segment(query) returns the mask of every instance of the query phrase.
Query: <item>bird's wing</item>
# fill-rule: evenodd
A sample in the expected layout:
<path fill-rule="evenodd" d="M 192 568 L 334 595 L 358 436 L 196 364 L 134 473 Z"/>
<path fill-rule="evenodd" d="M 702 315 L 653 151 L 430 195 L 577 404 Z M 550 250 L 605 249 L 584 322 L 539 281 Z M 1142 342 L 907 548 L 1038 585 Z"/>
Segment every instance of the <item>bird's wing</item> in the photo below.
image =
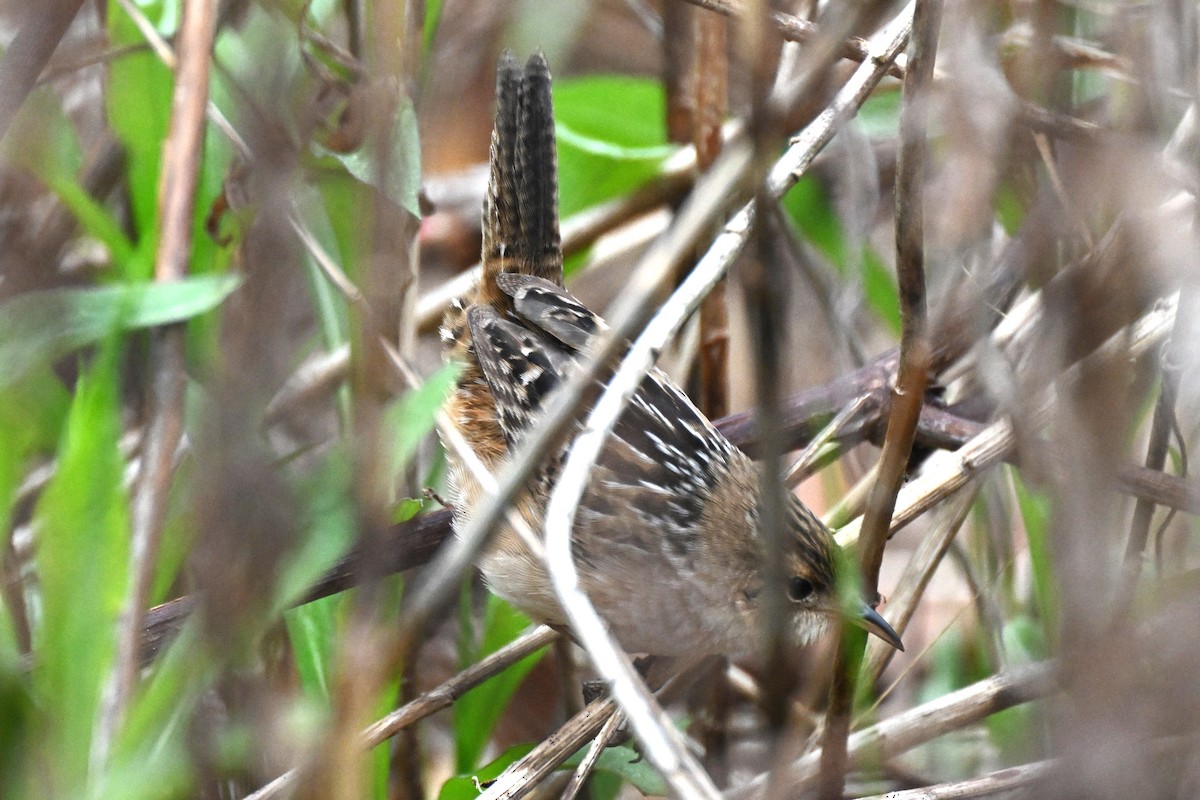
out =
<path fill-rule="evenodd" d="M 644 379 L 618 421 L 599 458 L 580 508 L 580 524 L 606 525 L 605 546 L 655 547 L 677 557 L 696 551 L 687 538 L 696 535 L 700 515 L 715 478 L 714 467 L 743 456 L 711 424 L 665 374 L 655 368 Z M 486 378 L 496 400 L 502 425 L 513 441 L 536 419 L 549 395 L 567 375 L 594 335 L 607 329 L 605 322 L 559 286 L 531 276 L 507 274 L 498 276 L 497 286 L 514 301 L 515 317 L 505 319 L 492 309 L 472 309 L 470 320 L 475 347 Z M 645 536 L 646 527 L 656 528 L 662 535 Z"/>

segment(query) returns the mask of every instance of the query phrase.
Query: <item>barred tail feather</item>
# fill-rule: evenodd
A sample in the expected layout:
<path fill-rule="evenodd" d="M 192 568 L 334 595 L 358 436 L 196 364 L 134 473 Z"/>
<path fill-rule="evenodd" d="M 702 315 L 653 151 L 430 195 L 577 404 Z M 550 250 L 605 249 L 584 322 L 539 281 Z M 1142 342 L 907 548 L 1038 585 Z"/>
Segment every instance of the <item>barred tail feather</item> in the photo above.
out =
<path fill-rule="evenodd" d="M 503 52 L 497 70 L 497 106 L 490 150 L 490 175 L 483 215 L 484 235 L 482 257 L 484 273 L 475 303 L 507 305 L 507 297 L 496 288 L 495 277 L 503 272 L 531 275 L 562 285 L 562 259 L 557 212 L 557 167 L 549 69 L 542 54 L 534 54 L 523 69 L 510 51 Z"/>
<path fill-rule="evenodd" d="M 535 53 L 526 64 L 522 89 L 516 160 L 522 245 L 521 272 L 562 286 L 562 262 L 558 218 L 557 164 L 554 121 L 551 94 L 551 77 L 544 55 Z"/>

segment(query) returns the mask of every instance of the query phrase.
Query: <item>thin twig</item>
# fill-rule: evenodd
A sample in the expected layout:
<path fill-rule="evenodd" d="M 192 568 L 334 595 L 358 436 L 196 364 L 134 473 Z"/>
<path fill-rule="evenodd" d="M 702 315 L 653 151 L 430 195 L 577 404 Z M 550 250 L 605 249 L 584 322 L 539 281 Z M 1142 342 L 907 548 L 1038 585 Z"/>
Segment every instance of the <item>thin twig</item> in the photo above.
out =
<path fill-rule="evenodd" d="M 607 721 L 619 712 L 613 699 L 607 697 L 593 701 L 524 757 L 511 765 L 479 796 L 479 800 L 518 800 L 534 790 L 538 784 L 596 735 Z"/>
<path fill-rule="evenodd" d="M 1055 667 L 1051 661 L 1014 668 L 901 713 L 851 735 L 847 746 L 847 767 L 853 767 L 867 760 L 886 760 L 946 733 L 964 728 L 1008 708 L 1042 698 L 1056 690 Z M 791 786 L 796 793 L 810 785 L 818 776 L 821 754 L 818 750 L 805 756 L 792 765 Z M 729 794 L 730 800 L 747 800 L 758 796 L 769 777 L 761 774 Z"/>
<path fill-rule="evenodd" d="M 900 126 L 901 136 L 895 191 L 897 264 L 902 327 L 898 373 L 878 472 L 869 495 L 859 543 L 861 590 L 870 603 L 877 595 L 879 572 L 892 515 L 911 452 L 926 386 L 931 355 L 927 339 L 923 213 L 929 94 L 941 17 L 941 0 L 916 0 L 914 11 L 909 66 L 904 81 Z M 831 689 L 822 749 L 820 797 L 836 800 L 842 797 L 846 762 L 846 738 L 849 733 L 856 677 L 865 645 L 865 634 L 843 625 L 837 651 L 838 657 Z"/>
<path fill-rule="evenodd" d="M 156 330 L 151 341 L 151 377 L 142 461 L 131 509 L 130 579 L 118 628 L 116 661 L 106 690 L 97 742 L 98 753 L 103 758 L 119 726 L 136 683 L 145 608 L 155 571 L 176 453 L 182 438 L 185 379 L 185 325 L 179 324 Z M 176 71 L 170 125 L 164 148 L 158 198 L 158 247 L 155 264 L 155 280 L 160 283 L 176 282 L 186 277 L 191 250 L 196 187 L 203 143 L 209 80 L 209 54 L 215 34 L 215 4 L 210 0 L 189 0 L 184 5 L 180 36 L 180 55 Z"/>
<path fill-rule="evenodd" d="M 864 393 L 842 408 L 834 418 L 817 433 L 796 458 L 786 472 L 784 480 L 786 486 L 793 488 L 806 478 L 811 472 L 825 446 L 836 440 L 848 423 L 863 410 L 867 403 L 868 396 Z"/>
<path fill-rule="evenodd" d="M 1194 302 L 1185 302 L 1181 299 L 1180 307 L 1176 314 L 1173 332 L 1163 351 L 1161 359 L 1161 386 L 1151 424 L 1145 466 L 1149 470 L 1160 472 L 1165 465 L 1174 418 L 1181 364 L 1185 355 L 1185 348 L 1190 344 L 1184 332 L 1189 329 L 1187 323 L 1193 316 Z M 1125 578 L 1118 583 L 1118 612 L 1132 601 L 1140 578 L 1142 561 L 1155 508 L 1148 499 L 1140 498 L 1135 503 L 1125 555 Z M 1194 301 L 1194 293 L 1187 296 Z"/>
<path fill-rule="evenodd" d="M 620 712 L 615 712 L 605 723 L 591 744 L 585 756 L 572 775 L 567 785 L 561 795 L 559 800 L 575 800 L 593 771 L 605 749 L 616 733 L 624 718 Z"/>
<path fill-rule="evenodd" d="M 969 485 L 945 505 L 938 519 L 913 553 L 901 576 L 896 582 L 896 593 L 890 598 L 886 608 L 888 621 L 897 632 L 903 634 L 934 574 L 969 513 L 977 491 L 977 485 Z M 868 642 L 863 671 L 863 685 L 870 688 L 879 678 L 897 650 L 881 641 L 873 639 Z"/>
<path fill-rule="evenodd" d="M 544 626 L 537 626 L 436 687 L 424 693 L 367 727 L 361 734 L 362 750 L 370 750 L 407 727 L 451 705 L 466 692 L 501 672 L 530 654 L 554 641 L 560 634 Z M 300 775 L 299 767 L 285 773 L 248 796 L 245 800 L 267 800 L 291 789 Z"/>
<path fill-rule="evenodd" d="M 769 17 L 777 32 L 784 40 L 804 44 L 812 41 L 821 35 L 821 30 L 815 23 L 787 13 L 772 11 Z M 704 9 L 729 16 L 738 17 L 746 14 L 748 5 L 752 8 L 756 8 L 755 4 L 747 4 L 730 0 L 686 0 Z M 846 37 L 840 44 L 840 57 L 863 63 L 872 57 L 869 43 L 861 37 Z M 904 71 L 903 56 L 887 65 L 888 74 L 902 79 Z"/>
<path fill-rule="evenodd" d="M 889 530 L 890 536 L 964 486 L 971 479 L 1008 456 L 1015 444 L 1012 426 L 1007 420 L 1001 420 L 988 426 L 953 453 L 931 458 L 920 476 L 906 484 L 899 494 Z M 1167 336 L 1173 325 L 1178 294 L 1160 303 L 1134 324 L 1116 333 L 1088 358 L 1136 358 L 1156 346 Z M 1052 397 L 1046 390 L 1030 404 L 1034 411 L 1026 422 L 1031 431 L 1040 428 L 1047 416 Z M 858 538 L 862 522 L 860 518 L 837 532 L 837 540 L 844 546 L 851 546 Z M 1077 364 L 1064 374 L 1068 379 L 1081 366 Z"/>
<path fill-rule="evenodd" d="M 891 792 L 885 795 L 876 795 L 860 800 L 963 800 L 1009 794 L 1019 789 L 1027 789 L 1038 786 L 1062 766 L 1059 758 L 1014 766 L 969 779 L 914 789 Z"/>

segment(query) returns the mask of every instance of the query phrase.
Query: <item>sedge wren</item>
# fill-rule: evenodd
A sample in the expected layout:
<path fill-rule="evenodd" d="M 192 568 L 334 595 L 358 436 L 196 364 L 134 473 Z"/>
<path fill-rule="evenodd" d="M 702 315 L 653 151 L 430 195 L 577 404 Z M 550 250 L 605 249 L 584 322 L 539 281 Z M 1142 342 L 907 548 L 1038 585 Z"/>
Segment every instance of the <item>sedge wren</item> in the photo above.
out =
<path fill-rule="evenodd" d="M 747 655 L 755 651 L 761 635 L 761 598 L 766 591 L 785 592 L 790 601 L 789 630 L 798 644 L 811 640 L 841 613 L 834 577 L 837 546 L 827 528 L 796 497 L 788 495 L 785 586 L 763 586 L 764 543 L 759 531 L 759 480 L 753 461 L 724 438 L 662 371 L 648 373 L 603 449 L 581 502 L 572 536 L 582 586 L 625 650 L 664 656 Z M 490 177 L 483 208 L 482 278 L 475 291 L 449 311 L 442 332 L 452 357 L 465 364 L 449 402 L 449 416 L 485 465 L 496 472 L 538 419 L 549 395 L 563 382 L 604 322 L 564 289 L 557 213 L 557 166 L 549 71 L 543 55 L 535 54 L 523 69 L 508 52 L 498 64 L 496 113 L 490 151 Z M 490 588 L 538 621 L 560 626 L 566 623 L 543 565 L 507 527 L 498 530 L 479 564 Z M 517 512 L 537 531 L 562 457 L 560 452 L 531 481 Z M 482 490 L 466 469 L 452 463 L 451 480 L 457 522 L 469 515 Z M 865 602 L 854 621 L 901 650 L 900 636 Z"/>

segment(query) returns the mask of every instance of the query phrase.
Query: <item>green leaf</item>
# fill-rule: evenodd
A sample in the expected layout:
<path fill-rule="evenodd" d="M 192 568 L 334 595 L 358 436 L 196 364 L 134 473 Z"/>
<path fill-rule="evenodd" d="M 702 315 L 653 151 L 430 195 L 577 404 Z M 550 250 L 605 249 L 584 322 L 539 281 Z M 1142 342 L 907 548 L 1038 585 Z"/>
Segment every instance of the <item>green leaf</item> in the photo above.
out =
<path fill-rule="evenodd" d="M 872 249 L 864 248 L 860 264 L 860 272 L 864 290 L 869 306 L 875 311 L 881 320 L 898 338 L 902 331 L 901 311 L 897 285 L 894 277 Z"/>
<path fill-rule="evenodd" d="M 0 797 L 23 797 L 32 796 L 22 782 L 37 777 L 30 774 L 29 744 L 33 739 L 36 709 L 22 675 L 19 659 L 14 643 L 0 640 Z"/>
<path fill-rule="evenodd" d="M 393 510 L 392 519 L 393 523 L 399 523 L 408 521 L 414 518 L 423 511 L 427 503 L 424 499 L 410 498 L 402 498 Z"/>
<path fill-rule="evenodd" d="M 654 178 L 675 148 L 667 143 L 665 127 L 665 101 L 661 85 L 655 81 L 624 77 L 600 76 L 558 81 L 553 89 L 560 178 L 560 214 L 565 217 L 590 206 L 627 193 Z"/>
<path fill-rule="evenodd" d="M 369 144 L 348 153 L 339 153 L 314 145 L 314 151 L 339 163 L 360 182 L 380 190 L 382 194 L 417 217 L 422 216 L 418 197 L 421 180 L 420 145 L 416 114 L 411 102 L 405 97 L 398 103 L 389 131 L 388 146 L 384 149 L 391 161 L 382 169 L 376 156 L 380 149 Z"/>
<path fill-rule="evenodd" d="M 534 744 L 520 744 L 509 748 L 499 757 L 470 775 L 462 775 L 449 779 L 442 787 L 438 795 L 438 800 L 472 800 L 481 794 L 479 785 L 496 779 L 507 768 L 533 750 Z"/>
<path fill-rule="evenodd" d="M 387 411 L 385 421 L 393 436 L 393 446 L 391 456 L 392 475 L 398 475 L 411 458 L 423 439 L 433 430 L 437 413 L 443 404 L 460 372 L 461 365 L 454 361 L 446 364 L 415 389 L 406 393 Z"/>
<path fill-rule="evenodd" d="M 5 160 L 15 168 L 28 170 L 50 189 L 76 218 L 87 233 L 104 244 L 119 265 L 135 258 L 134 246 L 124 234 L 118 220 L 84 190 L 77 177 L 83 165 L 83 159 L 73 125 L 64 112 L 57 96 L 47 88 L 34 92 L 28 97 L 10 131 L 0 144 Z"/>
<path fill-rule="evenodd" d="M 1018 705 L 989 716 L 986 721 L 989 736 L 1000 752 L 1005 764 L 1024 763 L 1042 756 L 1042 730 L 1039 724 L 1040 712 L 1036 703 Z M 1037 663 L 1046 658 L 1046 642 L 1044 633 L 1039 622 L 1027 615 L 1021 615 L 1006 623 L 1001 633 L 1009 665 Z"/>
<path fill-rule="evenodd" d="M 1016 470 L 1009 469 L 1017 495 L 1018 504 L 1028 543 L 1034 594 L 1041 617 L 1046 641 L 1053 643 L 1057 640 L 1057 623 L 1060 608 L 1048 536 L 1048 525 L 1052 511 L 1049 498 L 1026 485 Z"/>
<path fill-rule="evenodd" d="M 103 687 L 114 659 L 114 630 L 126 590 L 129 534 L 128 508 L 123 486 L 123 462 L 119 453 L 120 419 L 113 343 L 94 367 L 80 379 L 58 456 L 58 470 L 38 502 L 36 517 L 40 531 L 36 558 L 41 594 L 41 623 L 35 634 L 39 660 L 32 679 L 46 728 L 47 764 L 52 763 L 58 774 L 49 783 L 66 788 L 81 785 L 87 774 L 90 745 Z"/>
<path fill-rule="evenodd" d="M 145 279 L 150 276 L 157 239 L 156 228 L 157 200 L 162 144 L 167 136 L 173 86 L 173 74 L 145 45 L 144 37 L 117 0 L 109 0 L 107 15 L 109 46 L 121 54 L 109 63 L 105 94 L 109 125 L 126 149 L 128 185 L 139 256 L 125 264 L 124 277 Z M 149 19 L 159 21 L 160 32 L 170 33 L 174 25 L 173 12 L 175 2 L 139 2 L 138 6 Z"/>
<path fill-rule="evenodd" d="M 427 56 L 431 52 L 433 44 L 442 15 L 443 5 L 442 0 L 427 0 L 425 4 L 425 14 L 423 32 L 423 49 Z"/>
<path fill-rule="evenodd" d="M 213 309 L 238 286 L 240 279 L 234 274 L 201 276 L 171 283 L 132 283 L 85 289 L 63 288 L 22 294 L 0 305 L 0 389 L 6 388 L 30 374 L 35 368 L 48 364 L 80 347 L 96 343 L 115 328 L 130 330 L 179 322 Z"/>
<path fill-rule="evenodd" d="M 901 330 L 899 298 L 894 276 L 876 252 L 868 244 L 856 245 L 847 241 L 842 224 L 822 184 L 813 176 L 805 176 L 783 197 L 782 204 L 798 233 L 828 259 L 843 278 L 857 277 L 869 306 L 895 335 L 899 335 Z"/>
<path fill-rule="evenodd" d="M 187 795 L 194 783 L 194 732 L 190 727 L 197 705 L 211 688 L 219 673 L 197 631 L 197 620 L 191 619 L 154 664 L 147 679 L 142 681 L 130 707 L 113 755 L 107 764 L 97 797 L 106 800 L 142 800 Z"/>
<path fill-rule="evenodd" d="M 544 648 L 509 666 L 506 670 L 465 694 L 454 704 L 454 724 L 457 768 L 460 773 L 470 772 L 476 766 L 498 721 L 525 677 L 547 652 Z M 530 626 L 529 620 L 505 601 L 489 594 L 485 611 L 481 644 L 475 655 L 476 660 L 489 655 L 515 639 Z"/>
<path fill-rule="evenodd" d="M 321 702 L 323 706 L 329 707 L 332 687 L 332 671 L 335 665 L 336 648 L 340 624 L 345 615 L 345 599 L 347 595 L 343 593 L 314 601 L 285 612 L 286 625 L 302 687 L 309 696 Z"/>
<path fill-rule="evenodd" d="M 643 794 L 649 796 L 668 796 L 668 789 L 665 781 L 653 766 L 635 750 L 627 744 L 615 747 L 608 747 L 600 755 L 595 768 L 596 773 L 613 775 L 631 784 Z M 582 760 L 587 749 L 586 747 L 566 761 L 563 767 L 574 769 Z"/>
<path fill-rule="evenodd" d="M 351 549 L 358 531 L 349 457 L 343 448 L 335 448 L 318 468 L 301 482 L 297 495 L 307 499 L 304 511 L 303 541 L 283 568 L 276 591 L 275 608 L 280 613 L 302 599 L 317 580 Z"/>
<path fill-rule="evenodd" d="M 870 138 L 892 140 L 898 137 L 902 93 L 898 86 L 890 91 L 878 91 L 871 95 L 859 110 L 855 118 L 855 124 Z"/>

